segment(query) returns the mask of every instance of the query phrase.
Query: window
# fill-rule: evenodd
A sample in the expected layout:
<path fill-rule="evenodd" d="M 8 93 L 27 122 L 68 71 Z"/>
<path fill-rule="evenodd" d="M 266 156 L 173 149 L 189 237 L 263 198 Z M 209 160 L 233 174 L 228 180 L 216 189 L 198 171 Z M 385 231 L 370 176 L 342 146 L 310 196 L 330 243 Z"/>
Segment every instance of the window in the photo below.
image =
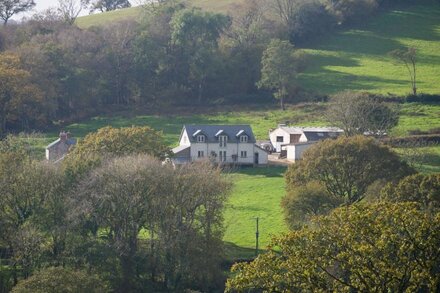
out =
<path fill-rule="evenodd" d="M 283 142 L 283 136 L 277 136 L 276 139 L 277 142 Z"/>
<path fill-rule="evenodd" d="M 240 142 L 243 143 L 247 143 L 248 141 L 248 136 L 247 135 L 244 135 L 240 136 Z"/>
<path fill-rule="evenodd" d="M 246 158 L 247 156 L 247 151 L 241 151 L 241 158 Z"/>
<path fill-rule="evenodd" d="M 219 155 L 220 162 L 225 162 L 226 160 L 226 151 L 221 151 L 220 150 Z"/>
<path fill-rule="evenodd" d="M 198 151 L 198 158 L 200 158 L 204 157 L 204 151 Z"/>
<path fill-rule="evenodd" d="M 203 135 L 198 135 L 197 138 L 197 142 L 201 143 L 205 142 L 205 136 Z"/>
<path fill-rule="evenodd" d="M 227 141 L 227 136 L 223 135 L 219 136 L 219 143 L 220 147 L 226 147 Z"/>

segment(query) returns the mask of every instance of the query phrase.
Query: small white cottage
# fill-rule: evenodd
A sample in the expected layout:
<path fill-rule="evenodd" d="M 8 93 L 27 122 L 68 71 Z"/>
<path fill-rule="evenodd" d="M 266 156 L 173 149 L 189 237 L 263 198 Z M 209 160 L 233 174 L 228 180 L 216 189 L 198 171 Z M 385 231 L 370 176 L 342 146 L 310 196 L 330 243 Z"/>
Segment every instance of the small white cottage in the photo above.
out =
<path fill-rule="evenodd" d="M 76 139 L 72 138 L 69 132 L 60 131 L 59 138 L 50 144 L 46 147 L 46 159 L 50 161 L 56 162 L 63 159 L 64 157 L 68 152 L 71 148 L 73 146 L 76 144 Z"/>
<path fill-rule="evenodd" d="M 201 160 L 208 158 L 213 161 L 224 164 L 253 165 L 265 165 L 268 161 L 268 152 L 257 145 L 252 129 L 249 125 L 184 125 L 180 137 L 179 146 L 173 149 L 174 156 L 171 160 L 176 164 L 181 164 Z"/>
<path fill-rule="evenodd" d="M 269 132 L 270 141 L 276 152 L 281 153 L 286 156 L 287 159 L 293 161 L 300 159 L 303 152 L 315 143 L 321 140 L 338 137 L 344 131 L 338 128 L 326 127 L 290 127 L 284 124 L 280 124 L 277 128 Z"/>

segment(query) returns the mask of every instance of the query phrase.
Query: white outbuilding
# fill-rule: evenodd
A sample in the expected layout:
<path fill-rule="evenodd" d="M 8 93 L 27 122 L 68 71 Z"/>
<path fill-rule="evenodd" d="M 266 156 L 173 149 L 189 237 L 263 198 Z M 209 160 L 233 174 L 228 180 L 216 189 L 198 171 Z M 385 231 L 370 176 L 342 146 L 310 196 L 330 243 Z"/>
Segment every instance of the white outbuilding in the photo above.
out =
<path fill-rule="evenodd" d="M 301 158 L 303 152 L 315 143 L 321 140 L 335 138 L 342 134 L 343 130 L 331 127 L 291 127 L 281 123 L 277 128 L 270 131 L 269 134 L 270 142 L 277 153 L 281 153 L 281 155 L 286 157 L 290 161 L 295 161 Z"/>

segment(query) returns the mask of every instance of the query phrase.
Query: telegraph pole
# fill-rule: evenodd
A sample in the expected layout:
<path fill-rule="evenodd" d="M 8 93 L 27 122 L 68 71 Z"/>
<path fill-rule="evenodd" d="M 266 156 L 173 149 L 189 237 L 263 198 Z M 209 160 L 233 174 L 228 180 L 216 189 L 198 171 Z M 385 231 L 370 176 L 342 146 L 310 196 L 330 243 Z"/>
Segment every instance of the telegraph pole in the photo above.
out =
<path fill-rule="evenodd" d="M 256 256 L 258 256 L 259 250 L 259 217 L 256 217 L 256 248 L 255 252 Z"/>

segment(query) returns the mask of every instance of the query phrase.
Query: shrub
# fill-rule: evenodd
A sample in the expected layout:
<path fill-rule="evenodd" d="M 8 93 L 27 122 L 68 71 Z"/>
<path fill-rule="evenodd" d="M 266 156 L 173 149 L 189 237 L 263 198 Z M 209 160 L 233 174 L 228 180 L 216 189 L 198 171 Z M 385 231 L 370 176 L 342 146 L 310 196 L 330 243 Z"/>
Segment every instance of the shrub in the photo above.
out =
<path fill-rule="evenodd" d="M 381 198 L 393 202 L 403 202 L 407 201 L 420 203 L 423 207 L 430 208 L 440 208 L 440 174 L 424 175 L 426 174 L 417 174 L 406 177 L 399 181 L 398 185 L 392 184 L 387 184 L 381 191 Z"/>
<path fill-rule="evenodd" d="M 37 293 L 53 293 L 57 292 L 74 293 L 91 293 L 95 292 L 100 293 L 109 291 L 109 289 L 105 283 L 97 276 L 88 272 L 59 267 L 50 267 L 36 273 L 28 279 L 20 281 L 12 290 L 13 293 L 26 293 L 30 292 Z"/>

